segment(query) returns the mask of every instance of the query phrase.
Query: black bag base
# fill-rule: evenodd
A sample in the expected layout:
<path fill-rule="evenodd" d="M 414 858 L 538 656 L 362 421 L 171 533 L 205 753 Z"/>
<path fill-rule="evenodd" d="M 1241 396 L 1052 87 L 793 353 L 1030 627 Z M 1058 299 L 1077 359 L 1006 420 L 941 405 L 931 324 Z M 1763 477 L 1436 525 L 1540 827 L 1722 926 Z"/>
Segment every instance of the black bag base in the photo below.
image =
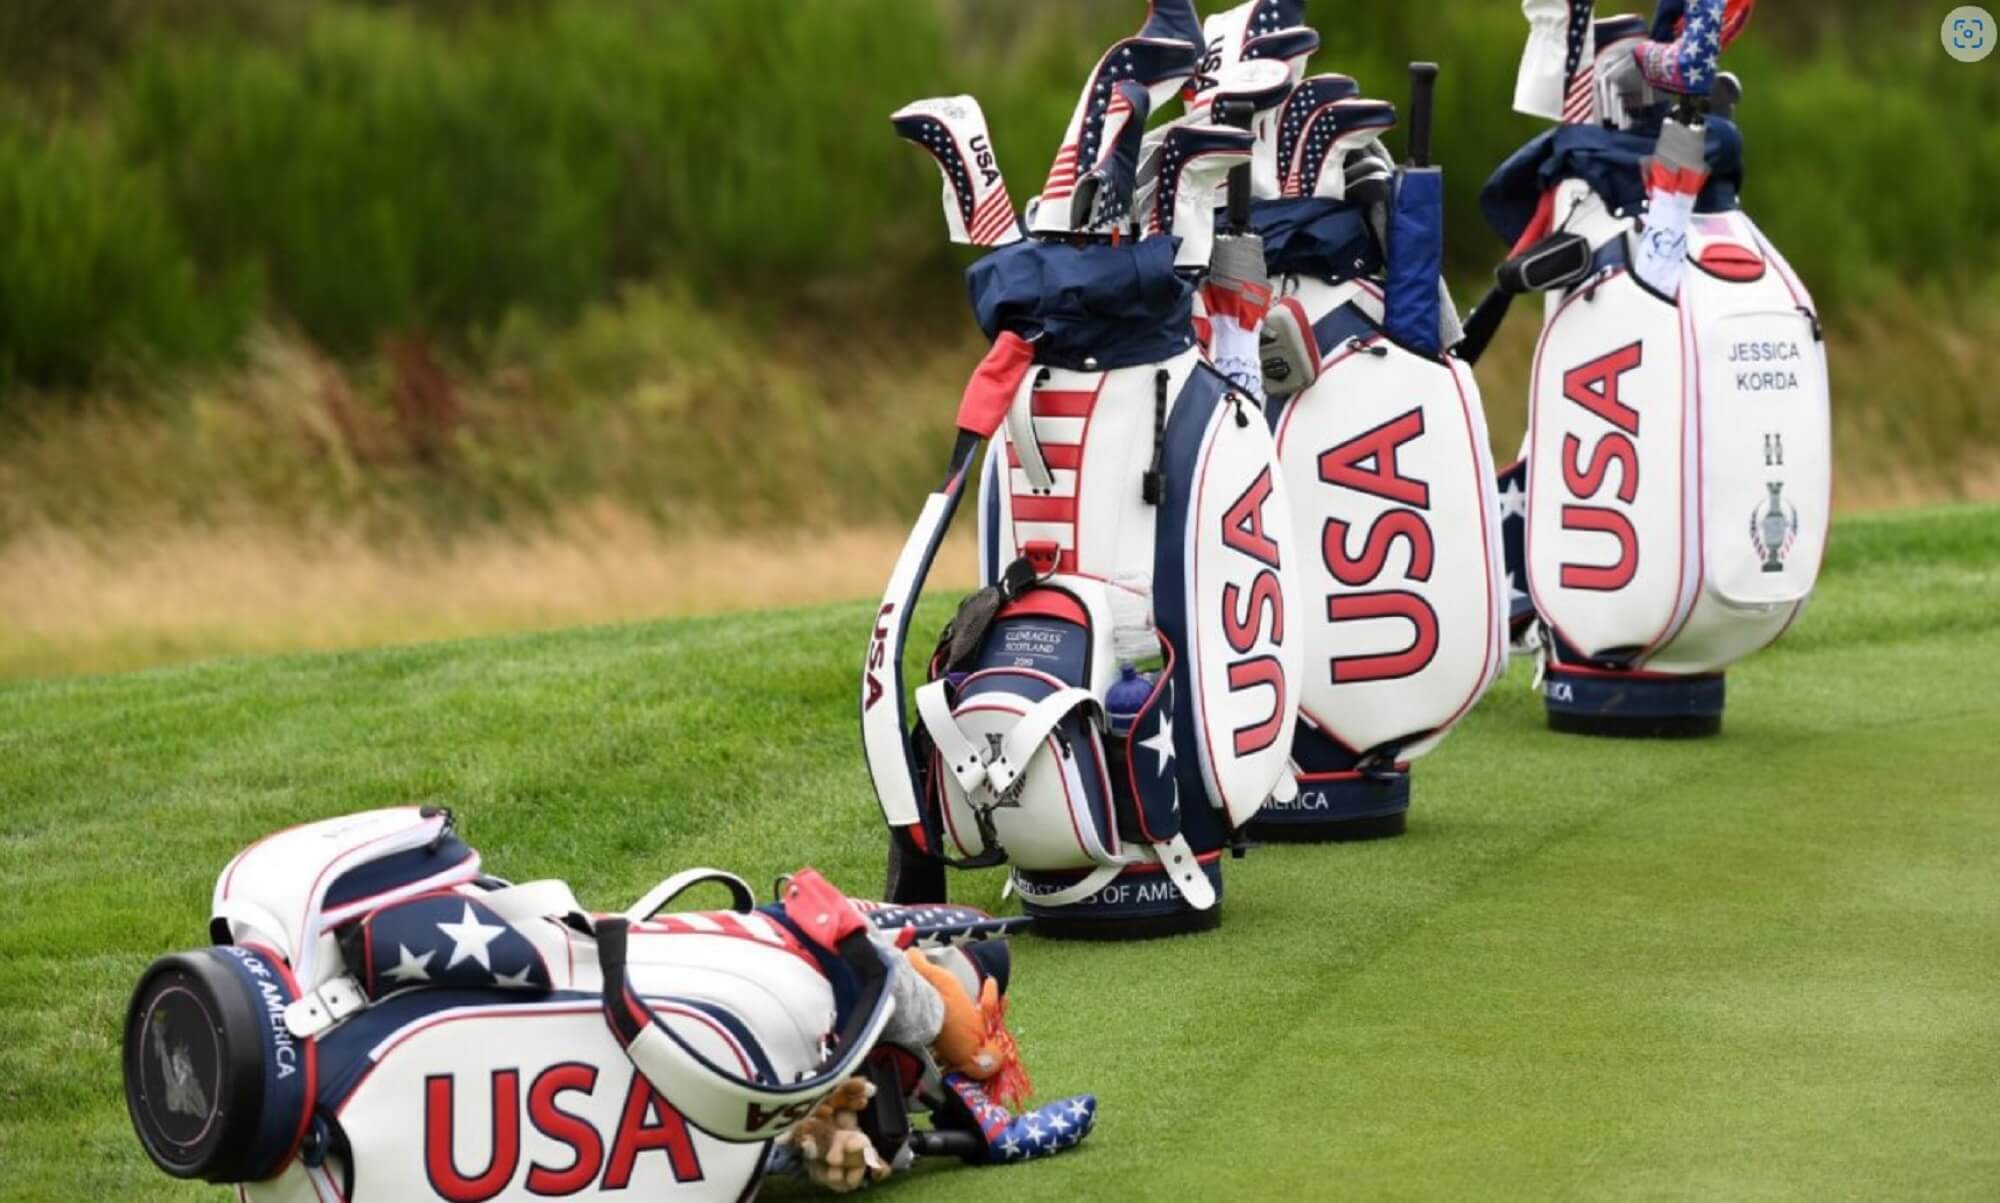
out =
<path fill-rule="evenodd" d="M 1271 844 L 1314 844 L 1364 842 L 1399 837 L 1407 831 L 1407 810 L 1389 814 L 1349 819 L 1308 822 L 1283 821 L 1258 818 L 1245 829 L 1252 841 Z"/>
<path fill-rule="evenodd" d="M 1606 715 L 1579 715 L 1550 709 L 1547 716 L 1549 729 L 1557 733 L 1608 738 L 1665 740 L 1687 740 L 1718 736 L 1722 729 L 1722 715 L 1703 716 L 1655 717 Z"/>
<path fill-rule="evenodd" d="M 1063 917 L 1044 912 L 1036 915 L 1032 931 L 1042 938 L 1087 942 L 1136 942 L 1200 933 L 1220 928 L 1222 908 L 1219 904 L 1204 911 L 1189 909 L 1177 913 L 1138 918 Z"/>
<path fill-rule="evenodd" d="M 1713 737 L 1721 733 L 1726 697 L 1724 674 L 1679 677 L 1642 673 L 1618 673 L 1597 669 L 1577 671 L 1552 663 L 1542 688 L 1549 729 L 1560 733 L 1627 739 L 1685 740 Z"/>
<path fill-rule="evenodd" d="M 1289 803 L 1268 803 L 1244 830 L 1251 840 L 1264 843 L 1325 843 L 1358 842 L 1397 837 L 1405 833 L 1411 794 L 1410 770 L 1404 763 L 1392 769 L 1301 774 L 1298 796 Z"/>
<path fill-rule="evenodd" d="M 1221 859 L 1213 856 L 1202 865 L 1217 897 L 1216 905 L 1200 911 L 1189 904 L 1159 867 L 1128 869 L 1085 901 L 1061 907 L 1037 906 L 1035 895 L 1070 886 L 1084 877 L 1081 871 L 1041 872 L 1017 869 L 1017 885 L 1024 913 L 1033 918 L 1032 932 L 1041 937 L 1084 941 L 1117 942 L 1141 941 L 1208 931 L 1220 926 L 1222 886 Z"/>

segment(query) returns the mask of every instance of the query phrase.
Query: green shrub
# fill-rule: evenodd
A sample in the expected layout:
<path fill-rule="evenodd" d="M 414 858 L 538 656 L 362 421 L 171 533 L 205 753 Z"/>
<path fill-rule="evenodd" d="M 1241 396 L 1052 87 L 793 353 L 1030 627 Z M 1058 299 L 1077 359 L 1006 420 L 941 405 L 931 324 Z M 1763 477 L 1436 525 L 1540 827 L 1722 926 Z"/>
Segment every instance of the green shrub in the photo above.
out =
<path fill-rule="evenodd" d="M 55 121 L 104 127 L 127 164 L 111 194 L 156 187 L 166 215 L 132 225 L 134 261 L 184 243 L 204 280 L 262 279 L 270 307 L 330 350 L 362 355 L 396 332 L 467 342 L 517 310 L 559 327 L 631 282 L 688 281 L 699 304 L 747 310 L 766 323 L 785 310 L 836 314 L 849 323 L 964 329 L 959 272 L 971 255 L 944 243 L 932 167 L 890 134 L 886 114 L 913 97 L 967 91 L 981 98 L 1017 201 L 1038 189 L 1090 62 L 1141 20 L 1141 4 L 908 0 L 317 0 L 271 20 L 223 21 L 202 0 L 91 0 L 72 9 L 37 0 L 14 23 L 73 35 L 107 98 L 95 109 L 38 106 Z M 1728 60 L 1747 80 L 1748 203 L 1831 310 L 1860 303 L 1883 281 L 1959 293 L 2000 278 L 2000 133 L 1968 119 L 2000 108 L 2000 74 L 1945 61 L 1930 20 L 1851 0 L 1768 0 Z M 1522 29 L 1515 5 L 1341 6 L 1322 0 L 1310 10 L 1326 41 L 1312 68 L 1354 74 L 1372 95 L 1405 102 L 1409 59 L 1443 63 L 1435 146 L 1447 170 L 1450 267 L 1461 278 L 1483 275 L 1503 249 L 1478 212 L 1478 190 L 1495 163 L 1542 128 L 1508 108 Z M 104 301 L 59 331 L 75 357 L 161 328 L 164 352 L 200 339 L 157 325 L 110 327 Z M 114 170 L 69 134 L 15 157 L 56 156 L 43 173 Z"/>
<path fill-rule="evenodd" d="M 16 381 L 41 387 L 72 387 L 88 383 L 97 371 L 114 362 L 142 365 L 208 360 L 230 349 L 246 324 L 255 292 L 241 275 L 219 288 L 201 288 L 194 264 L 151 179 L 102 151 L 93 141 L 71 130 L 43 139 L 0 130 L 0 385 Z"/>

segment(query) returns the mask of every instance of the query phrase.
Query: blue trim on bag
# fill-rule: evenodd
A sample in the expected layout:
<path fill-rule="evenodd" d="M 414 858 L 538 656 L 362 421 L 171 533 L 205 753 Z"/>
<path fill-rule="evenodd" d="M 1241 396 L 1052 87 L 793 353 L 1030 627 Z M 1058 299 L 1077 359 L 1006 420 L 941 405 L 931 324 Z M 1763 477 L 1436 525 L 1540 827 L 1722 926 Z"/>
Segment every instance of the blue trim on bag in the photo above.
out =
<path fill-rule="evenodd" d="M 322 905 L 327 910 L 382 894 L 400 887 L 423 881 L 460 865 L 475 855 L 472 849 L 456 836 L 447 834 L 435 846 L 412 849 L 363 864 L 335 879 L 327 891 Z"/>
<path fill-rule="evenodd" d="M 1059 908 L 1037 907 L 1032 890 L 1041 886 L 1050 891 L 1068 887 L 1085 877 L 1087 870 L 1040 872 L 1017 869 L 1018 888 L 1025 914 L 1062 920 L 1146 919 L 1181 914 L 1193 909 L 1166 873 L 1158 871 L 1123 872 L 1087 900 Z M 1200 864 L 1220 902 L 1223 888 L 1219 857 Z"/>
<path fill-rule="evenodd" d="M 1162 459 L 1167 485 L 1156 518 L 1154 590 L 1155 623 L 1175 648 L 1174 684 L 1177 699 L 1184 700 L 1190 712 L 1184 721 L 1175 723 L 1176 770 L 1179 780 L 1181 833 L 1197 855 L 1219 848 L 1227 835 L 1200 771 L 1199 716 L 1191 713 L 1199 696 L 1192 681 L 1193 661 L 1192 618 L 1186 593 L 1188 557 L 1192 541 L 1200 536 L 1193 526 L 1197 471 L 1203 446 L 1213 421 L 1228 419 L 1217 414 L 1231 388 L 1227 379 L 1204 362 L 1196 367 L 1176 399 L 1164 434 Z"/>
<path fill-rule="evenodd" d="M 248 1180 L 259 1180 L 279 1171 L 293 1147 L 312 1102 L 307 1095 L 307 1040 L 293 1038 L 294 1072 L 288 1076 L 277 1075 L 278 1055 L 277 1033 L 272 1020 L 281 1026 L 283 1009 L 298 998 L 291 988 L 285 970 L 255 948 L 239 945 L 218 947 L 216 959 L 228 966 L 241 985 L 252 1012 L 258 1017 L 257 1028 L 265 1071 L 255 1139 L 251 1146 L 255 1151 L 254 1171 Z M 264 988 L 267 984 L 275 988 L 279 1003 L 274 1014 Z M 266 971 L 261 976 L 249 967 L 252 960 Z"/>
<path fill-rule="evenodd" d="M 1583 675 L 1566 671 L 1559 664 L 1550 665 L 1541 690 L 1549 712 L 1580 716 L 1655 719 L 1721 716 L 1725 710 L 1726 681 L 1721 674 L 1685 677 Z"/>

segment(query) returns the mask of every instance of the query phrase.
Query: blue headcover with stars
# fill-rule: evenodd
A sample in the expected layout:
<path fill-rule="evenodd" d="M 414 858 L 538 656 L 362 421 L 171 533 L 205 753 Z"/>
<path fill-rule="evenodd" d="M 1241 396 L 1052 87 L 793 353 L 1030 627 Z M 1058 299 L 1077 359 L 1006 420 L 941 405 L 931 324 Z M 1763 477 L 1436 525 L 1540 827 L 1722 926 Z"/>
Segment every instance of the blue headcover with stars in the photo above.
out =
<path fill-rule="evenodd" d="M 1087 1094 L 1052 1102 L 1016 1116 L 991 1100 L 980 1083 L 957 1072 L 943 1077 L 949 1107 L 939 1114 L 942 1124 L 971 1127 L 985 1142 L 984 1164 L 997 1164 L 1031 1160 L 1054 1155 L 1080 1143 L 1094 1127 L 1097 1108 L 1096 1096 Z"/>
<path fill-rule="evenodd" d="M 414 987 L 500 989 L 544 992 L 551 988 L 551 975 L 540 953 L 526 937 L 477 898 L 448 892 L 421 896 L 375 910 L 341 938 L 350 949 L 358 945 L 358 955 L 349 957 L 365 994 L 372 999 Z"/>

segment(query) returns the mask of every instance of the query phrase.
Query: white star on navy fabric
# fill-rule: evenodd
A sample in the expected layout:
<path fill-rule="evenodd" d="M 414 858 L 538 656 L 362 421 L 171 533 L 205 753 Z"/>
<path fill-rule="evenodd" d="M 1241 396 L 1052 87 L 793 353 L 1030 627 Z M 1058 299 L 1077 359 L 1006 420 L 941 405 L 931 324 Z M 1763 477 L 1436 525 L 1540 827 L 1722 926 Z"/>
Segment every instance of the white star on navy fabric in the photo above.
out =
<path fill-rule="evenodd" d="M 1140 746 L 1157 753 L 1159 760 L 1156 775 L 1163 776 L 1174 756 L 1172 722 L 1171 718 L 1163 718 L 1158 729 L 1153 736 L 1140 742 Z"/>
<path fill-rule="evenodd" d="M 1499 489 L 1498 504 L 1501 520 L 1504 521 L 1515 518 L 1526 518 L 1526 501 L 1525 490 L 1519 486 L 1517 482 L 1509 481 Z"/>
<path fill-rule="evenodd" d="M 533 989 L 536 985 L 530 980 L 532 965 L 525 965 L 517 974 L 495 974 L 495 983 L 496 987 L 511 989 Z"/>
<path fill-rule="evenodd" d="M 1088 1116 L 1089 1110 L 1079 1098 L 1069 1102 L 1068 1109 L 1072 1118 L 1080 1121 Z"/>
<path fill-rule="evenodd" d="M 408 946 L 398 943 L 399 963 L 387 971 L 387 977 L 398 982 L 429 981 L 428 965 L 435 954 L 435 950 L 427 950 L 420 956 L 414 956 Z"/>
<path fill-rule="evenodd" d="M 999 1146 L 1008 1159 L 1019 1158 L 1021 1151 L 1020 1143 L 1010 1134 Z"/>
<path fill-rule="evenodd" d="M 454 941 L 454 947 L 446 968 L 450 969 L 467 959 L 475 960 L 490 972 L 492 968 L 489 952 L 490 944 L 507 930 L 503 925 L 487 925 L 481 924 L 468 903 L 464 906 L 463 919 L 456 923 L 438 923 L 438 928 Z"/>

